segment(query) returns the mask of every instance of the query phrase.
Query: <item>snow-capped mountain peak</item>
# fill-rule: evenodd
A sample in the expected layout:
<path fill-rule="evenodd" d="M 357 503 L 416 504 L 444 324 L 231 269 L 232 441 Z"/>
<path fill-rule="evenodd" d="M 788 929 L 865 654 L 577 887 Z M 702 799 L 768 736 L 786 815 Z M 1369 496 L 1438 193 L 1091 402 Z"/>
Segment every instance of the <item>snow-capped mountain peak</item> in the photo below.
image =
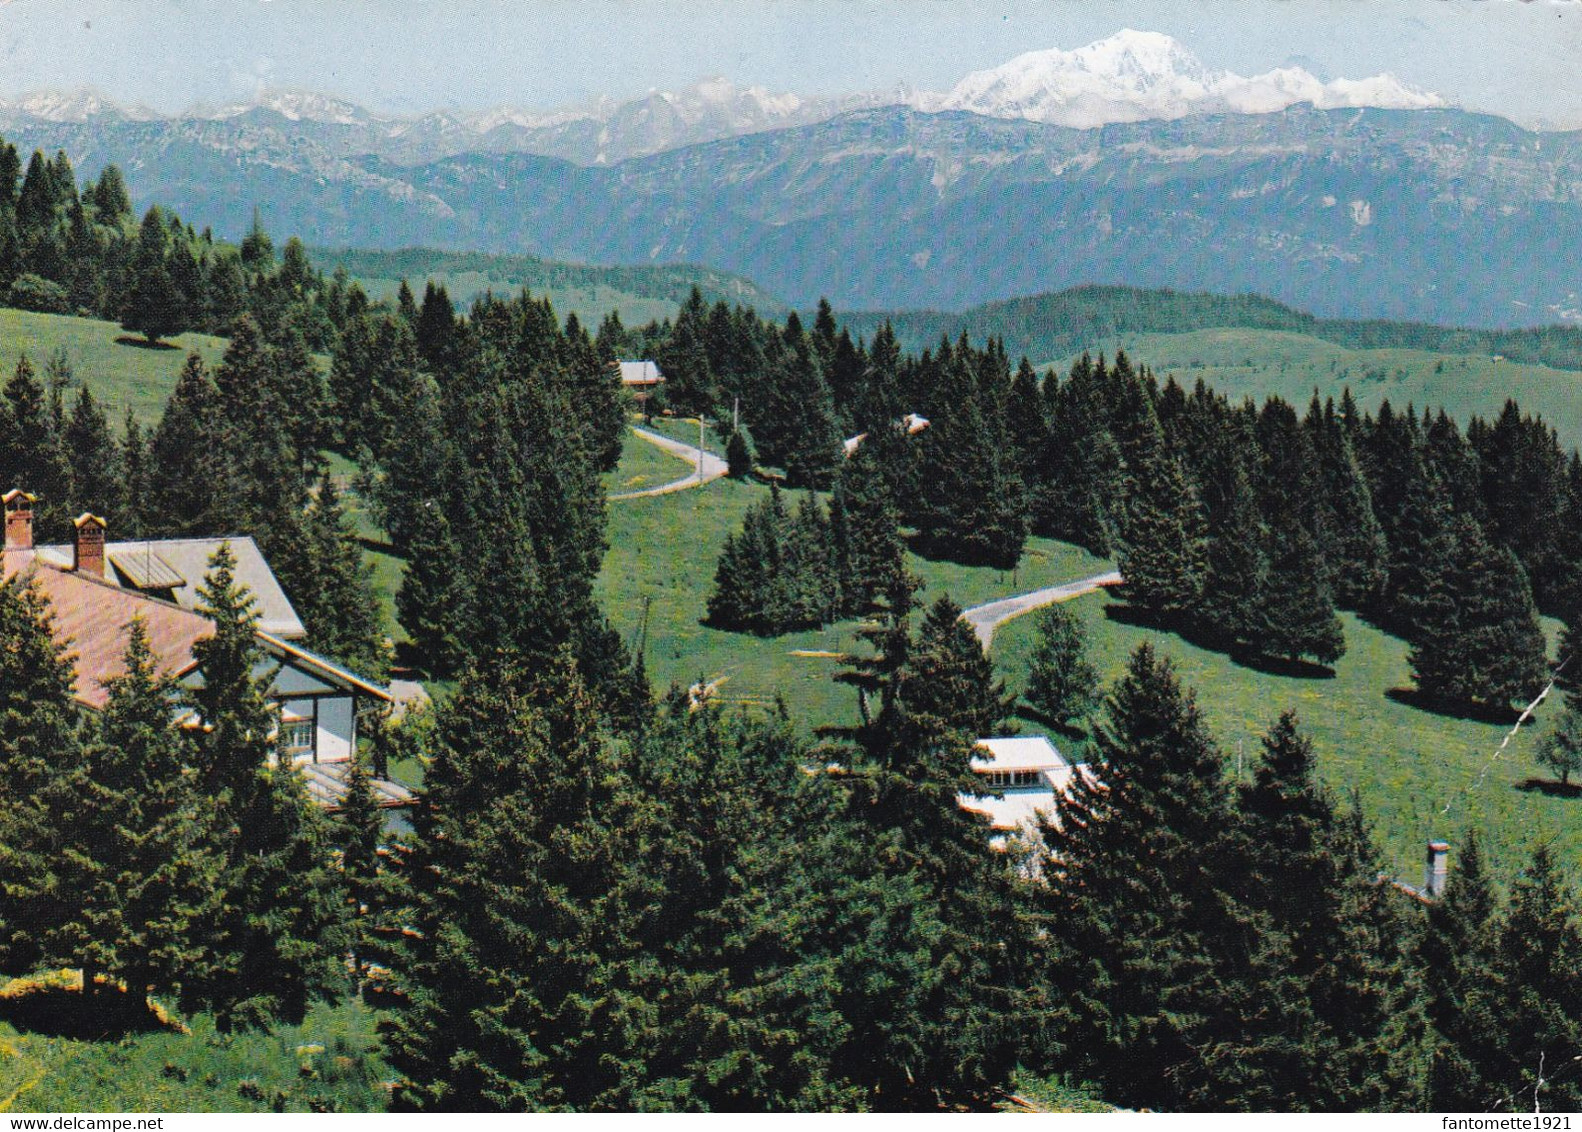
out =
<path fill-rule="evenodd" d="M 920 95 L 915 103 L 923 110 L 959 109 L 994 117 L 1019 118 L 1085 128 L 1116 122 L 1177 118 L 1192 113 L 1269 113 L 1305 101 L 1321 108 L 1364 106 L 1416 109 L 1444 104 L 1438 96 L 1411 88 L 1388 74 L 1356 80 L 1340 79 L 1325 83 L 1301 67 L 1281 68 L 1248 78 L 1206 67 L 1192 52 L 1168 35 L 1127 29 L 1074 50 L 1052 49 L 1025 53 L 997 67 L 968 74 L 949 93 Z"/>
<path fill-rule="evenodd" d="M 14 100 L 0 102 L 0 108 L 46 121 L 79 123 L 98 118 L 119 118 L 125 120 L 150 120 L 158 117 L 156 112 L 140 106 L 122 106 L 110 101 L 91 88 L 81 88 L 69 91 L 40 91 L 28 93 Z"/>
<path fill-rule="evenodd" d="M 330 96 L 313 92 L 292 90 L 263 90 L 249 102 L 229 105 L 205 116 L 217 119 L 231 118 L 256 109 L 273 111 L 290 121 L 306 121 L 349 126 L 365 126 L 382 120 L 356 104 Z"/>

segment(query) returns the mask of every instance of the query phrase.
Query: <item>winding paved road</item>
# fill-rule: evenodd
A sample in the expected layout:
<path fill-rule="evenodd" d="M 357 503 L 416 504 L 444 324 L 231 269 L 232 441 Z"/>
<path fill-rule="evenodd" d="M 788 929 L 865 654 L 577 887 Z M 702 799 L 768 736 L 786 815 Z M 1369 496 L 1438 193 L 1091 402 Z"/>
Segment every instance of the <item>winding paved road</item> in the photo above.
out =
<path fill-rule="evenodd" d="M 1116 585 L 1122 582 L 1121 573 L 1112 571 L 1077 581 L 996 600 L 965 610 L 961 617 L 972 626 L 984 650 L 988 649 L 996 628 L 1008 620 L 1039 608 L 1091 593 L 1103 587 Z"/>
<path fill-rule="evenodd" d="M 695 469 L 682 478 L 651 488 L 611 494 L 609 500 L 618 500 L 660 495 L 701 486 L 726 475 L 729 467 L 724 460 L 706 451 L 701 452 L 697 447 L 633 425 L 630 430 L 637 436 L 691 463 Z"/>

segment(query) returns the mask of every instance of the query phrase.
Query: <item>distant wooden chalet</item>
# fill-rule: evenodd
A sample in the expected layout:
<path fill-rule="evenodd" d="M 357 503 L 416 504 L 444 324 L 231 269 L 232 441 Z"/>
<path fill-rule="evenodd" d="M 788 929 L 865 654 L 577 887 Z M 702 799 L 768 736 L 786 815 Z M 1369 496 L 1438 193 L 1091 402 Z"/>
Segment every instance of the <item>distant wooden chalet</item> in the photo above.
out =
<path fill-rule="evenodd" d="M 254 541 L 249 537 L 109 542 L 104 520 L 86 513 L 75 520 L 75 541 L 69 546 L 33 546 L 33 496 L 14 489 L 4 495 L 5 533 L 2 576 L 23 575 L 32 579 L 52 608 L 54 638 L 69 650 L 75 672 L 74 697 L 85 707 L 99 711 L 108 701 L 106 682 L 123 673 L 128 625 L 141 617 L 159 670 L 187 688 L 202 687 L 202 674 L 194 657 L 194 645 L 213 635 L 214 623 L 195 609 L 210 557 L 226 542 L 237 560 L 236 578 L 252 592 L 260 615 L 255 637 L 264 656 L 258 673 L 271 673 L 269 696 L 279 714 L 285 753 L 299 763 L 344 763 L 355 755 L 359 717 L 391 701 L 385 688 L 294 643 L 307 634 Z"/>
<path fill-rule="evenodd" d="M 610 364 L 618 371 L 622 385 L 632 392 L 634 399 L 641 406 L 664 384 L 665 378 L 657 363 L 650 360 L 622 360 Z"/>

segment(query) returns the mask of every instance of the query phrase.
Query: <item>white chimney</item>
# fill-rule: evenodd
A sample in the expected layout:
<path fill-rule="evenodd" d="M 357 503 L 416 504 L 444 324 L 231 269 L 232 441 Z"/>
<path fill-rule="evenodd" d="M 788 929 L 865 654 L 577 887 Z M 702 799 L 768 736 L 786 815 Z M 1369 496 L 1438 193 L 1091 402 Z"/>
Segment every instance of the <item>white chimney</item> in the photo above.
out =
<path fill-rule="evenodd" d="M 1427 847 L 1423 893 L 1428 899 L 1438 899 L 1443 895 L 1447 879 L 1449 843 L 1439 840 L 1428 841 Z"/>

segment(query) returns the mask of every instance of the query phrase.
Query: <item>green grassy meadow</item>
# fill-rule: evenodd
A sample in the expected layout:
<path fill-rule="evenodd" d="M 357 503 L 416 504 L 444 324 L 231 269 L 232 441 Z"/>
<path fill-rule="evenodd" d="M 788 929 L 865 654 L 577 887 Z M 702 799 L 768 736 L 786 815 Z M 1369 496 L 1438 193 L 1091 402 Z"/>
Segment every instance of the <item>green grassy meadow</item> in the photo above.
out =
<path fill-rule="evenodd" d="M 696 471 L 696 465 L 657 446 L 629 435 L 623 449 L 621 461 L 615 470 L 604 475 L 603 480 L 606 491 L 612 494 L 654 488 L 673 481 L 687 474 L 689 469 Z M 691 442 L 696 443 L 695 433 Z"/>
<path fill-rule="evenodd" d="M 739 529 L 746 510 L 769 493 L 766 487 L 723 479 L 702 487 L 662 496 L 611 502 L 609 506 L 609 549 L 596 585 L 600 602 L 623 637 L 635 641 L 646 603 L 648 611 L 646 665 L 656 687 L 718 682 L 718 699 L 727 704 L 768 707 L 781 695 L 802 727 L 853 720 L 855 713 L 854 693 L 829 679 L 840 665 L 831 655 L 850 651 L 858 645 L 856 620 L 768 639 L 701 625 L 719 552 L 726 538 Z M 1088 575 L 1108 567 L 1076 547 L 1035 538 L 1017 571 L 1002 572 L 910 557 L 910 566 L 926 583 L 920 599 L 928 603 L 946 593 L 963 606 Z"/>
<path fill-rule="evenodd" d="M 1252 669 L 1182 639 L 1108 618 L 1109 595 L 1096 593 L 1070 603 L 1089 631 L 1094 660 L 1106 685 L 1119 675 L 1136 645 L 1148 639 L 1175 661 L 1183 681 L 1193 688 L 1231 767 L 1250 777 L 1263 733 L 1285 708 L 1295 709 L 1316 745 L 1322 774 L 1336 794 L 1358 791 L 1394 873 L 1415 880 L 1423 843 L 1430 835 L 1460 840 L 1468 827 L 1478 827 L 1498 865 L 1515 867 L 1533 837 L 1550 837 L 1564 854 L 1582 853 L 1582 801 L 1520 788 L 1530 779 L 1549 777 L 1534 763 L 1535 744 L 1558 712 L 1556 699 L 1497 754 L 1510 726 L 1436 715 L 1386 697 L 1387 690 L 1411 687 L 1406 644 L 1352 615 L 1342 615 L 1349 649 L 1330 679 L 1301 678 Z M 631 642 L 648 605 L 646 664 L 656 687 L 718 681 L 717 695 L 723 703 L 763 709 L 782 696 L 802 729 L 854 718 L 855 694 L 830 679 L 840 664 L 831 656 L 859 646 L 856 621 L 768 639 L 702 626 L 719 548 L 767 488 L 721 479 L 698 490 L 610 503 L 609 551 L 597 583 L 599 599 L 619 631 Z M 1074 546 L 1035 538 L 1017 571 L 1005 573 L 910 557 L 910 567 L 925 579 L 924 603 L 947 593 L 964 606 L 1091 575 L 1112 566 Z M 1012 690 L 1022 690 L 1035 637 L 1036 614 L 1001 625 L 990 653 Z M 1056 736 L 1057 745 L 1080 758 L 1083 742 Z M 683 438 L 690 426 L 672 421 L 664 430 Z M 1020 721 L 1024 731 L 1046 730 L 1030 718 Z M 622 469 L 642 443 L 630 440 Z"/>
<path fill-rule="evenodd" d="M 1148 334 L 1125 338 L 1119 343 L 1132 358 L 1151 367 L 1161 380 L 1172 373 L 1188 390 L 1199 379 L 1235 400 L 1278 395 L 1304 409 L 1315 388 L 1338 399 L 1343 388 L 1349 386 L 1362 409 L 1373 410 L 1386 398 L 1395 406 L 1442 407 L 1464 427 L 1470 416 L 1496 417 L 1507 398 L 1515 398 L 1524 411 L 1539 413 L 1558 431 L 1563 447 L 1582 445 L 1582 417 L 1575 409 L 1582 392 L 1582 372 L 1496 360 L 1490 355 L 1447 354 L 1415 349 L 1352 349 L 1300 333 L 1245 329 L 1215 329 L 1176 334 Z M 1061 376 L 1068 373 L 1074 356 L 1040 364 L 1040 372 L 1051 364 Z M 1111 341 L 1103 348 L 1112 356 L 1117 345 Z"/>
<path fill-rule="evenodd" d="M 1582 801 L 1519 789 L 1528 778 L 1549 778 L 1534 762 L 1535 742 L 1559 712 L 1557 697 L 1495 757 L 1511 725 L 1483 723 L 1433 714 L 1385 697 L 1386 690 L 1412 686 L 1406 644 L 1350 614 L 1343 614 L 1348 649 L 1331 679 L 1297 678 L 1255 670 L 1166 634 L 1110 619 L 1106 613 L 1114 599 L 1103 593 L 1080 598 L 1069 604 L 1089 632 L 1092 659 L 1106 686 L 1121 674 L 1132 651 L 1145 640 L 1172 659 L 1184 684 L 1196 690 L 1199 704 L 1233 771 L 1240 759 L 1243 780 L 1250 780 L 1262 736 L 1284 709 L 1297 711 L 1304 731 L 1313 739 L 1322 777 L 1338 796 L 1357 790 L 1393 873 L 1415 883 L 1420 877 L 1424 842 L 1432 836 L 1460 842 L 1468 828 L 1477 828 L 1498 871 L 1508 874 L 1521 864 L 1532 838 L 1550 838 L 1564 859 L 1582 853 Z M 1034 615 L 1001 626 L 990 653 L 1012 689 L 1023 690 L 1036 633 Z M 1057 746 L 1080 758 L 1083 742 L 1056 737 Z"/>
<path fill-rule="evenodd" d="M 189 352 L 196 350 L 211 367 L 220 361 L 227 343 L 225 339 L 194 333 L 181 334 L 168 340 L 174 348 L 150 348 L 112 322 L 0 308 L 0 370 L 7 378 L 25 353 L 42 380 L 46 361 L 58 349 L 64 349 L 76 378 L 90 389 L 118 429 L 128 407 L 143 425 L 156 424 Z"/>
<path fill-rule="evenodd" d="M 376 1012 L 354 999 L 335 1005 L 316 1006 L 301 1026 L 281 1026 L 268 1033 L 219 1034 L 206 1016 L 192 1020 L 190 1033 L 161 1029 L 94 1040 L 56 1035 L 59 1025 L 16 1025 L 0 1010 L 0 1112 L 353 1112 L 384 1111 L 388 1097 L 384 1082 L 392 1076 L 378 1056 L 375 1034 Z"/>

